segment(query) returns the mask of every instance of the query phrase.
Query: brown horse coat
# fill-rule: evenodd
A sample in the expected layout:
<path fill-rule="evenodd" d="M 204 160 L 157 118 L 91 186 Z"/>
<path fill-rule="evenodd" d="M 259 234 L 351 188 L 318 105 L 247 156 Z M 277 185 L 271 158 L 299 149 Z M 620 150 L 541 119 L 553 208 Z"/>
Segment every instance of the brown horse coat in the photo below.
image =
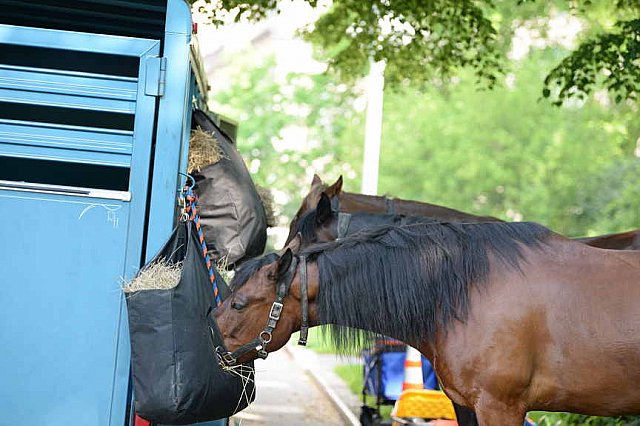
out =
<path fill-rule="evenodd" d="M 522 246 L 518 266 L 509 265 L 496 253 L 488 252 L 489 273 L 481 282 L 468 282 L 468 312 L 464 319 L 438 325 L 433 340 L 409 341 L 406 335 L 391 335 L 414 345 L 431 360 L 446 393 L 454 402 L 475 409 L 480 425 L 521 425 L 526 411 L 533 410 L 568 411 L 596 415 L 640 414 L 640 252 L 612 251 L 592 248 L 553 234 L 545 238 L 543 247 Z M 254 338 L 260 331 L 275 295 L 275 282 L 289 266 L 297 243 L 295 238 L 285 254 L 273 262 L 261 266 L 236 287 L 233 294 L 215 314 L 227 346 L 232 350 Z M 288 341 L 292 333 L 300 328 L 300 276 L 296 269 L 279 326 L 274 332 L 269 351 L 276 350 Z M 316 261 L 308 261 L 310 317 L 313 326 L 321 322 L 320 311 L 339 307 L 319 306 L 319 295 L 326 283 L 320 281 L 321 272 Z M 373 292 L 360 292 L 354 302 L 364 310 L 373 302 Z M 413 303 L 426 307 L 431 302 L 417 297 Z M 336 267 L 344 272 L 353 267 L 348 261 Z M 355 294 L 345 288 L 341 294 Z M 334 243 L 337 251 L 344 243 Z M 419 328 L 427 325 L 416 323 L 414 327 Z M 390 315 L 380 309 L 379 315 Z"/>
<path fill-rule="evenodd" d="M 333 185 L 324 184 L 318 175 L 314 175 L 310 190 L 303 200 L 299 209 L 290 224 L 290 230 L 285 244 L 289 243 L 295 236 L 299 220 L 303 214 L 316 208 L 323 193 L 331 199 L 337 199 L 340 206 L 340 211 L 351 213 L 381 213 L 428 217 L 441 220 L 471 223 L 500 221 L 500 219 L 488 216 L 479 216 L 442 206 L 416 201 L 346 192 L 342 191 L 343 180 L 341 175 Z M 579 237 L 574 240 L 594 247 L 619 250 L 640 250 L 640 228 L 630 231 L 591 237 Z"/>

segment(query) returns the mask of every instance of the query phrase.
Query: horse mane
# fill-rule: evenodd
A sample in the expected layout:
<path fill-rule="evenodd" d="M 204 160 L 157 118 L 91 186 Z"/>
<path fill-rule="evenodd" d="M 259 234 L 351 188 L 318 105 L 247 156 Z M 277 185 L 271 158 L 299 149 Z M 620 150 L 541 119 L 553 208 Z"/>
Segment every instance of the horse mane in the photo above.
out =
<path fill-rule="evenodd" d="M 522 259 L 522 247 L 539 248 L 552 232 L 537 223 L 476 223 L 470 224 L 441 222 L 399 226 L 381 227 L 369 232 L 358 233 L 339 241 L 312 245 L 301 253 L 317 263 L 321 282 L 318 299 L 318 313 L 321 324 L 330 324 L 332 338 L 337 347 L 348 351 L 359 347 L 374 335 L 388 335 L 408 343 L 433 342 L 437 328 L 444 330 L 455 320 L 465 321 L 468 313 L 470 285 L 483 285 L 490 271 L 489 254 L 493 254 L 507 266 L 519 269 L 519 263 Z M 363 333 L 362 329 L 373 331 Z"/>
<path fill-rule="evenodd" d="M 265 265 L 275 262 L 280 257 L 275 253 L 269 253 L 262 256 L 250 259 L 242 263 L 238 269 L 236 270 L 233 278 L 230 283 L 229 287 L 233 290 L 240 288 L 244 284 Z"/>

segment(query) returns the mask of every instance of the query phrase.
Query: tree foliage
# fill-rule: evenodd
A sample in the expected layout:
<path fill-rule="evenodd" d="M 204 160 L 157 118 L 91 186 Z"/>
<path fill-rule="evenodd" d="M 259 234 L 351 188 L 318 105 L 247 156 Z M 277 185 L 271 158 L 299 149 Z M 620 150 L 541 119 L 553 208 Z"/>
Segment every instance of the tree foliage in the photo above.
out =
<path fill-rule="evenodd" d="M 634 154 L 640 130 L 634 109 L 591 100 L 581 105 L 557 109 L 544 102 L 535 102 L 538 97 L 535 83 L 551 68 L 555 53 L 550 49 L 534 53 L 518 65 L 506 83 L 489 92 L 477 92 L 472 76 L 463 76 L 460 82 L 444 90 L 418 91 L 411 89 L 396 93 L 386 93 L 384 110 L 383 143 L 380 172 L 380 191 L 404 198 L 423 200 L 485 215 L 492 215 L 508 220 L 530 220 L 539 222 L 563 234 L 574 236 L 629 230 L 639 225 L 640 194 L 635 183 L 640 176 L 640 161 Z"/>
<path fill-rule="evenodd" d="M 426 2 L 420 0 L 369 2 L 354 0 L 335 1 L 333 7 L 317 21 L 312 31 L 308 32 L 309 39 L 329 53 L 327 60 L 345 77 L 356 77 L 366 74 L 370 60 L 376 61 L 383 60 L 387 61 L 386 78 L 388 84 L 396 84 L 408 78 L 414 83 L 450 77 L 457 69 L 468 66 L 474 70 L 479 78 L 490 86 L 495 83 L 496 75 L 501 69 L 500 61 L 501 53 L 496 46 L 496 31 L 484 12 L 480 2 L 466 0 L 455 2 L 444 0 L 437 0 Z"/>
<path fill-rule="evenodd" d="M 300 200 L 306 194 L 314 171 L 331 175 L 343 174 L 355 178 L 356 170 L 353 165 L 359 168 L 362 149 L 360 145 L 347 142 L 362 140 L 362 114 L 354 110 L 352 104 L 355 93 L 347 90 L 346 86 L 333 83 L 326 75 L 311 76 L 292 73 L 283 81 L 278 80 L 274 74 L 274 58 L 268 58 L 252 66 L 240 65 L 231 84 L 223 90 L 214 93 L 216 111 L 232 116 L 240 121 L 238 143 L 240 149 L 256 183 L 273 191 L 276 195 L 278 211 L 286 225 L 299 206 Z"/>
<path fill-rule="evenodd" d="M 543 96 L 550 97 L 557 106 L 574 97 L 582 99 L 601 86 L 613 93 L 618 102 L 624 99 L 636 100 L 640 89 L 640 3 L 636 0 L 597 1 L 487 0 L 405 0 L 401 1 L 389 0 L 363 1 L 359 0 L 334 0 L 332 5 L 306 33 L 307 37 L 317 45 L 333 70 L 347 82 L 366 75 L 370 60 L 383 60 L 387 61 L 386 76 L 388 84 L 435 82 L 445 80 L 466 68 L 470 69 L 484 86 L 493 87 L 499 75 L 504 72 L 505 50 L 512 28 L 501 25 L 505 18 L 512 18 L 520 12 L 526 17 L 532 5 L 543 3 L 589 19 L 599 18 L 604 21 L 617 21 L 615 25 L 595 25 L 600 30 L 586 38 L 544 78 Z M 199 8 L 208 12 L 212 21 L 219 24 L 221 15 L 231 14 L 238 20 L 258 20 L 279 8 L 278 0 L 199 0 Z M 306 0 L 313 7 L 318 6 L 318 0 Z"/>
<path fill-rule="evenodd" d="M 610 92 L 614 94 L 617 104 L 624 99 L 637 100 L 640 87 L 640 19 L 618 22 L 611 32 L 597 35 L 581 44 L 574 52 L 560 62 L 548 75 L 545 79 L 543 93 L 545 97 L 553 96 L 555 105 L 560 105 L 563 101 L 573 97 L 584 100 L 597 87 L 604 87 Z"/>

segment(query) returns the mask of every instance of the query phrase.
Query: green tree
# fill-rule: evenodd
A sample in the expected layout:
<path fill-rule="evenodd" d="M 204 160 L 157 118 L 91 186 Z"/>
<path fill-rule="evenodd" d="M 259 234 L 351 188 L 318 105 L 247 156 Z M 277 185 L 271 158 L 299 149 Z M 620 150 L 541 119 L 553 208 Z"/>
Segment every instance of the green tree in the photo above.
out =
<path fill-rule="evenodd" d="M 536 52 L 513 66 L 514 73 L 491 92 L 477 91 L 473 77 L 468 75 L 445 89 L 425 91 L 408 88 L 401 92 L 387 93 L 384 108 L 383 144 L 380 180 L 381 191 L 405 198 L 423 200 L 481 214 L 493 215 L 504 219 L 537 221 L 567 235 L 578 235 L 621 231 L 638 226 L 640 201 L 635 183 L 640 177 L 640 164 L 634 153 L 639 132 L 633 108 L 604 104 L 594 100 L 559 109 L 538 101 L 539 96 L 534 82 L 551 67 L 555 56 L 553 49 Z"/>
<path fill-rule="evenodd" d="M 277 206 L 283 218 L 293 216 L 310 185 L 312 171 L 329 176 L 345 175 L 355 181 L 360 166 L 362 131 L 362 114 L 353 109 L 354 93 L 346 86 L 333 83 L 327 75 L 307 75 L 291 74 L 282 82 L 274 75 L 275 63 L 272 57 L 262 63 L 253 65 L 241 64 L 230 85 L 223 90 L 214 93 L 212 97 L 215 101 L 214 110 L 240 120 L 238 139 L 239 147 L 256 183 L 271 190 L 284 202 Z M 300 140 L 290 146 L 292 135 L 299 135 Z M 351 145 L 344 141 L 355 141 Z"/>
<path fill-rule="evenodd" d="M 589 21 L 589 31 L 578 47 L 563 59 L 539 81 L 544 81 L 543 96 L 552 98 L 557 105 L 573 97 L 583 99 L 600 86 L 614 94 L 616 101 L 637 98 L 640 87 L 640 3 L 636 0 L 617 0 L 612 2 L 604 0 L 552 1 L 518 0 L 514 1 L 486 0 L 422 0 L 388 1 L 334 0 L 332 5 L 305 34 L 318 46 L 331 66 L 343 79 L 350 80 L 363 76 L 367 71 L 370 60 L 385 60 L 388 64 L 386 74 L 389 84 L 436 82 L 458 74 L 461 69 L 471 69 L 479 80 L 491 88 L 505 69 L 505 46 L 509 45 L 514 19 L 520 12 L 523 19 L 556 9 L 568 11 Z M 219 23 L 222 15 L 232 13 L 237 20 L 260 20 L 280 6 L 278 0 L 197 0 L 191 0 L 200 9 L 207 12 L 213 22 Z M 306 0 L 315 8 L 318 0 Z"/>

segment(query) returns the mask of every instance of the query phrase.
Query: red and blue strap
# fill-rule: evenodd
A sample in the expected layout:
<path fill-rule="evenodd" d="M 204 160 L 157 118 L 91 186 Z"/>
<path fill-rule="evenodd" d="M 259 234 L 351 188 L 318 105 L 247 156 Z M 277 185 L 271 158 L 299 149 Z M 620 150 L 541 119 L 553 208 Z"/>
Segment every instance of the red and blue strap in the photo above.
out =
<path fill-rule="evenodd" d="M 195 224 L 206 265 L 208 269 L 209 279 L 213 288 L 214 296 L 217 307 L 222 303 L 214 271 L 208 251 L 203 232 L 201 227 L 200 220 L 197 210 L 198 197 L 191 187 L 187 186 L 184 192 L 184 196 L 186 201 L 185 212 L 187 214 L 188 220 L 191 220 Z"/>

